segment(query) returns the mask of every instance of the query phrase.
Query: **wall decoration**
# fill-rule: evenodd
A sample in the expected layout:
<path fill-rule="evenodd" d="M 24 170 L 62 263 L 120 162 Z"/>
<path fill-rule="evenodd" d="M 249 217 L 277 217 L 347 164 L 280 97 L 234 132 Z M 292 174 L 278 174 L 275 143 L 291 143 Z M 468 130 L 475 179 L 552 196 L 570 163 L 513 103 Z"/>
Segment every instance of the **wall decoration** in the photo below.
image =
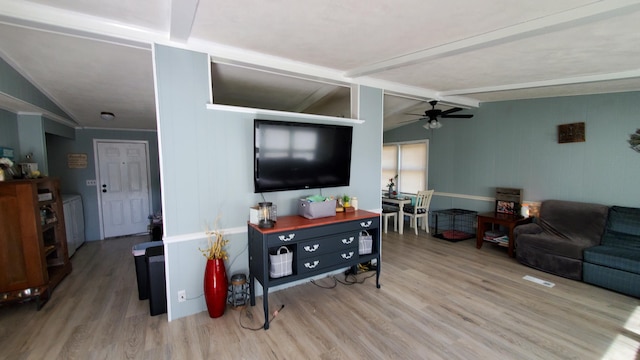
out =
<path fill-rule="evenodd" d="M 580 123 L 575 123 L 558 125 L 558 143 L 583 142 L 585 142 L 585 122 L 578 122 Z"/>
<path fill-rule="evenodd" d="M 637 129 L 635 133 L 636 134 L 630 134 L 630 138 L 628 141 L 629 144 L 632 149 L 638 152 L 640 152 L 640 129 Z"/>
<path fill-rule="evenodd" d="M 87 154 L 83 153 L 79 153 L 75 154 L 69 153 L 67 156 L 68 168 L 87 168 L 87 164 L 88 160 Z"/>

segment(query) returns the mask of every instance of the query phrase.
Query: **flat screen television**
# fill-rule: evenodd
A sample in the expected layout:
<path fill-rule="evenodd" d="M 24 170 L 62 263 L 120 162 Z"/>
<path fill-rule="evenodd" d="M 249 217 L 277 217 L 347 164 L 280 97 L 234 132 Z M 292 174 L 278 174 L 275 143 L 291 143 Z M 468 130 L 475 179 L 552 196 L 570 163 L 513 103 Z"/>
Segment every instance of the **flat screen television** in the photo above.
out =
<path fill-rule="evenodd" d="M 291 190 L 348 186 L 350 181 L 351 156 L 352 148 L 352 127 L 348 126 L 279 121 L 254 119 L 254 185 L 255 193 Z"/>

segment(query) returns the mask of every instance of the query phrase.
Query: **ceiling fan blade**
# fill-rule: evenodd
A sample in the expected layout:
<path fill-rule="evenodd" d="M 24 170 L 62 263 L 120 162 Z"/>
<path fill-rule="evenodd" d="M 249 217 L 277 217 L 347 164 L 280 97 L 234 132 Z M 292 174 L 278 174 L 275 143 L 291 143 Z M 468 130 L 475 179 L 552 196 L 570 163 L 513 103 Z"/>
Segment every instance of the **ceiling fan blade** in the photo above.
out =
<path fill-rule="evenodd" d="M 445 115 L 456 112 L 463 110 L 464 109 L 457 107 L 455 107 L 450 109 L 442 111 L 441 115 Z"/>
<path fill-rule="evenodd" d="M 443 115 L 440 117 L 445 118 L 472 118 L 473 116 L 474 115 L 466 114 L 462 114 L 458 115 Z"/>
<path fill-rule="evenodd" d="M 401 121 L 398 123 L 403 123 L 419 121 L 427 119 L 428 118 L 423 117 L 422 118 L 406 120 Z"/>
<path fill-rule="evenodd" d="M 425 115 L 424 113 L 420 114 L 406 113 L 404 115 L 420 116 L 424 117 Z"/>

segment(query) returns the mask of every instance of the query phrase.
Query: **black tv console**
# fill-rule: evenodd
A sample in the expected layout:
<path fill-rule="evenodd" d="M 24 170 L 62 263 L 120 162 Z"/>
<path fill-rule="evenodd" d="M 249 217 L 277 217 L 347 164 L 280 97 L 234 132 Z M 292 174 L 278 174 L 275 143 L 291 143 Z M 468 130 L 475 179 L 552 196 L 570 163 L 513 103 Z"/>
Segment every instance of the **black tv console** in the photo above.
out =
<path fill-rule="evenodd" d="M 307 219 L 298 215 L 279 217 L 273 228 L 262 229 L 252 223 L 248 226 L 250 283 L 252 287 L 250 293 L 250 304 L 255 307 L 255 286 L 257 280 L 263 286 L 264 330 L 269 328 L 268 292 L 271 287 L 318 275 L 343 268 L 351 267 L 355 274 L 357 265 L 376 259 L 376 287 L 380 288 L 379 280 L 381 263 L 380 259 L 381 239 L 379 214 L 357 209 L 353 212 L 339 213 L 334 216 L 316 219 Z M 272 279 L 269 274 L 269 253 L 274 252 L 283 245 L 293 252 L 292 275 Z M 359 235 L 365 229 L 373 239 L 371 254 L 359 255 Z"/>

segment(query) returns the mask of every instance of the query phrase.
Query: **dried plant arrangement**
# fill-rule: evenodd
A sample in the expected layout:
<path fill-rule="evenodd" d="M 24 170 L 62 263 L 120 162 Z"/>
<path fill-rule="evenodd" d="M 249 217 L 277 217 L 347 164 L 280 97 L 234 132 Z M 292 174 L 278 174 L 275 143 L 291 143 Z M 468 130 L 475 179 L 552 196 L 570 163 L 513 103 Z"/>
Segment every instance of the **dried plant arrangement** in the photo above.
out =
<path fill-rule="evenodd" d="M 206 233 L 208 240 L 208 246 L 204 249 L 199 248 L 200 252 L 209 260 L 220 259 L 227 260 L 228 256 L 227 252 L 224 248 L 226 244 L 228 244 L 229 240 L 224 238 L 223 232 L 217 229 L 218 219 L 216 219 L 214 230 L 210 230 L 208 224 Z"/>

